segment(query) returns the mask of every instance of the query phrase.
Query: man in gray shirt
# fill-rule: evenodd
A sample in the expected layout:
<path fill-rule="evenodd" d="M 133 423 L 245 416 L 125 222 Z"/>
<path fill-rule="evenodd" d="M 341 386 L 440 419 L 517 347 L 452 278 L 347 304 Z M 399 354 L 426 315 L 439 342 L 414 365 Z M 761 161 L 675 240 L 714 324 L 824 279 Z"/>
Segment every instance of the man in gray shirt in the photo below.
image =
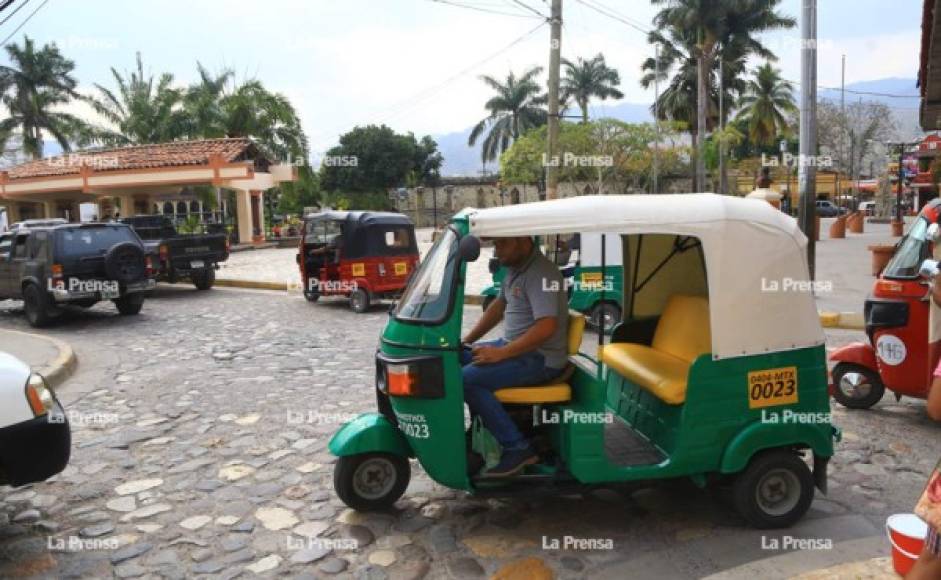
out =
<path fill-rule="evenodd" d="M 495 254 L 507 271 L 498 297 L 488 308 L 476 325 L 463 340 L 462 362 L 465 399 L 472 413 L 477 414 L 504 449 L 500 463 L 480 475 L 487 477 L 508 477 L 518 474 L 528 465 L 538 462 L 538 458 L 503 406 L 495 397 L 494 391 L 504 388 L 546 383 L 562 374 L 567 363 L 568 305 L 563 279 L 556 265 L 543 255 L 529 237 L 495 238 Z M 476 342 L 503 320 L 505 337 L 492 341 Z"/>

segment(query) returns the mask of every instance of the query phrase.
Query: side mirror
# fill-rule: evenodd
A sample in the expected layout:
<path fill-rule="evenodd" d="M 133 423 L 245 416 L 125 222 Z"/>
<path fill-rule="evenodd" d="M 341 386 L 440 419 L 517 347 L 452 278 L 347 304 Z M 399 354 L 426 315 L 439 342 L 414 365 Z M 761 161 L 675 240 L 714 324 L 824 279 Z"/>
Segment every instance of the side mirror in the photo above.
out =
<path fill-rule="evenodd" d="M 466 262 L 474 262 L 479 258 L 481 246 L 480 240 L 475 236 L 471 235 L 467 235 L 462 237 L 459 243 L 459 254 L 462 260 Z"/>
<path fill-rule="evenodd" d="M 919 269 L 919 276 L 924 279 L 933 280 L 939 272 L 939 262 L 932 259 L 925 259 L 922 263 Z"/>
<path fill-rule="evenodd" d="M 941 226 L 937 223 L 933 223 L 928 227 L 926 235 L 927 239 L 933 243 L 937 243 L 941 237 Z"/>

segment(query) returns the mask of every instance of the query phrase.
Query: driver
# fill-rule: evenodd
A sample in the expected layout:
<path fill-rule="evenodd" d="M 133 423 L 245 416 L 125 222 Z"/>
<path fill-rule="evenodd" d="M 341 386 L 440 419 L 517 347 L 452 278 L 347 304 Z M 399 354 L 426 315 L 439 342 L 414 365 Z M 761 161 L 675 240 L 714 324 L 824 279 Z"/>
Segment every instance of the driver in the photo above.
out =
<path fill-rule="evenodd" d="M 482 473 L 483 477 L 494 478 L 515 476 L 528 465 L 538 462 L 538 457 L 494 394 L 497 389 L 546 383 L 562 374 L 567 363 L 568 308 L 563 279 L 557 267 L 540 252 L 530 237 L 495 238 L 495 253 L 501 264 L 508 268 L 497 299 L 491 304 L 476 325 L 463 339 L 462 360 L 465 399 L 472 413 L 480 416 L 484 425 L 500 443 L 503 451 L 499 464 Z M 501 322 L 504 321 L 504 337 L 486 342 L 476 342 Z"/>

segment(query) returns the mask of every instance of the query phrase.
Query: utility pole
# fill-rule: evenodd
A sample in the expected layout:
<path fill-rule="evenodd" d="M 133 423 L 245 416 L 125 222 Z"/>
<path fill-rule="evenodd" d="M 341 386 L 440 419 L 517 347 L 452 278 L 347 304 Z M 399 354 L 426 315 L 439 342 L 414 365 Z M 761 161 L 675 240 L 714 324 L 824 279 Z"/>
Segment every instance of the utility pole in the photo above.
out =
<path fill-rule="evenodd" d="M 724 132 L 724 77 L 722 51 L 719 51 L 719 80 L 719 142 L 718 146 L 719 160 L 719 194 L 726 194 L 725 154 Z"/>
<path fill-rule="evenodd" d="M 654 194 L 659 193 L 659 185 L 658 181 L 659 175 L 660 136 L 659 105 L 659 83 L 660 65 L 659 58 L 660 56 L 659 45 L 655 45 L 655 74 L 654 83 L 655 95 L 654 110 L 656 137 L 654 148 L 653 160 L 652 191 Z"/>
<path fill-rule="evenodd" d="M 846 133 L 845 95 L 845 77 L 846 57 L 845 53 L 842 57 L 841 80 L 841 97 L 840 101 L 841 105 L 840 126 L 839 151 L 840 163 L 845 169 L 845 152 L 844 141 Z M 837 195 L 842 197 L 842 189 L 839 185 L 840 181 L 841 171 L 838 170 L 836 177 L 838 185 L 837 188 Z"/>
<path fill-rule="evenodd" d="M 802 0 L 801 31 L 802 35 L 801 52 L 801 95 L 800 118 L 800 154 L 798 160 L 798 175 L 800 195 L 799 223 L 808 240 L 807 248 L 809 273 L 812 280 L 815 275 L 816 208 L 815 204 L 816 190 L 816 164 L 807 161 L 816 154 L 817 136 L 816 107 L 817 85 L 817 53 L 816 49 L 817 35 L 817 0 Z"/>
<path fill-rule="evenodd" d="M 696 149 L 695 180 L 694 189 L 698 192 L 704 192 L 706 179 L 705 158 L 705 140 L 707 136 L 707 125 L 706 118 L 708 111 L 707 79 L 710 72 L 706 68 L 703 47 L 703 33 L 700 29 L 697 38 L 698 42 L 697 75 L 697 133 L 698 140 Z"/>
<path fill-rule="evenodd" d="M 555 161 L 559 159 L 560 102 L 560 71 L 562 8 L 562 0 L 552 0 L 550 22 L 550 55 L 548 77 L 548 119 L 547 158 L 550 162 L 547 168 L 546 183 L 546 199 L 556 199 L 558 195 L 558 173 L 559 169 Z"/>

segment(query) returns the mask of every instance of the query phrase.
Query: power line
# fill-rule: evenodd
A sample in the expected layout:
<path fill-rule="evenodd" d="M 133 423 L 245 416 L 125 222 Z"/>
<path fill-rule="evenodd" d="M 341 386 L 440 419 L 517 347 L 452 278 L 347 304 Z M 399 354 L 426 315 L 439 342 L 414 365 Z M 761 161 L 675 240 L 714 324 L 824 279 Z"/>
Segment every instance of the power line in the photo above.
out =
<path fill-rule="evenodd" d="M 19 26 L 18 25 L 14 31 L 1 42 L 0 41 L 0 46 L 5 46 L 12 37 L 44 6 L 50 0 L 44 0 Z"/>
<path fill-rule="evenodd" d="M 481 12 L 500 15 L 527 18 L 535 18 L 527 14 L 514 13 L 495 10 L 488 8 L 450 1 L 451 0 L 429 0 L 429 1 L 442 4 L 469 9 Z"/>
<path fill-rule="evenodd" d="M 547 16 L 535 9 L 519 0 L 511 0 L 512 2 L 537 15 L 543 18 L 548 18 Z"/>
<path fill-rule="evenodd" d="M 4 24 L 18 12 L 22 8 L 29 3 L 29 0 L 24 0 L 18 7 L 5 18 L 0 22 L 0 27 Z M 9 4 L 5 4 L 1 10 L 6 8 Z"/>
<path fill-rule="evenodd" d="M 5 0 L 0 7 L 0 12 L 1 12 L 7 9 L 14 1 L 15 0 Z"/>
<path fill-rule="evenodd" d="M 575 0 L 579 3 L 603 15 L 623 23 L 645 34 L 649 34 L 650 30 L 615 13 L 610 9 L 590 4 L 585 0 Z"/>

